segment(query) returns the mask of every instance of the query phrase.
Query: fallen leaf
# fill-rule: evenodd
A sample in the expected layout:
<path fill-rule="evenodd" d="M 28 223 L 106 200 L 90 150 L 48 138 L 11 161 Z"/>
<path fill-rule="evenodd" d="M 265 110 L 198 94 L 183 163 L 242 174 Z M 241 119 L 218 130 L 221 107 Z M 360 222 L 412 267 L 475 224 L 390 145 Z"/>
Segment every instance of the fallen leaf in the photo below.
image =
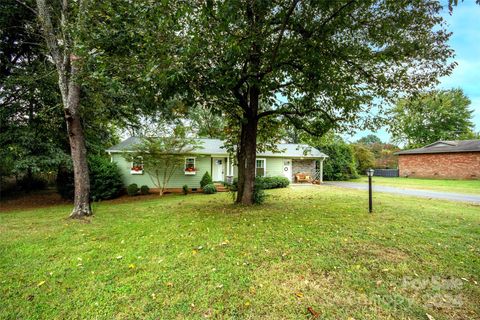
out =
<path fill-rule="evenodd" d="M 298 298 L 302 298 L 304 296 L 302 292 L 296 292 L 295 294 Z"/>
<path fill-rule="evenodd" d="M 36 285 L 39 287 L 45 284 L 47 282 L 45 281 L 41 281 Z"/>
<path fill-rule="evenodd" d="M 120 255 L 121 256 L 117 256 L 116 259 L 122 259 L 124 257 Z"/>
<path fill-rule="evenodd" d="M 428 319 L 429 320 L 435 320 L 435 318 L 429 314 L 427 312 L 426 315 Z"/>
<path fill-rule="evenodd" d="M 312 316 L 313 318 L 317 318 L 321 315 L 319 313 L 315 311 L 312 307 L 308 307 L 307 310 Z"/>
<path fill-rule="evenodd" d="M 129 264 L 128 268 L 129 266 L 129 269 L 134 269 L 137 267 L 133 264 Z"/>

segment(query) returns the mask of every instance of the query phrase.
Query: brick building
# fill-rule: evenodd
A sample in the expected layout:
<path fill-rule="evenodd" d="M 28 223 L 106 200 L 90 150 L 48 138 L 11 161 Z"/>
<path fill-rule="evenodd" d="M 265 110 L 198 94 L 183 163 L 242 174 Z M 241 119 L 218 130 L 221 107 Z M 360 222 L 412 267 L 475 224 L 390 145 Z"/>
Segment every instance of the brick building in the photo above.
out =
<path fill-rule="evenodd" d="M 399 165 L 399 175 L 403 177 L 407 176 L 411 177 L 434 178 L 461 179 L 480 179 L 480 140 L 458 140 L 456 141 L 438 141 L 424 147 L 415 149 L 400 151 L 395 154 L 399 156 L 398 167 Z"/>

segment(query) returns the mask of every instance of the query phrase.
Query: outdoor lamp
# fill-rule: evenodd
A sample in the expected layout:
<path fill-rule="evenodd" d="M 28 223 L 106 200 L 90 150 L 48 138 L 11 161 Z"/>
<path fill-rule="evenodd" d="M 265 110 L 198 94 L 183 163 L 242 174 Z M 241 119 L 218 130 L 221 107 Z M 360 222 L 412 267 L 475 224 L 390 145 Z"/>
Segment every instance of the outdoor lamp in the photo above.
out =
<path fill-rule="evenodd" d="M 368 177 L 372 177 L 374 173 L 374 169 L 371 169 L 371 168 L 366 171 Z"/>
<path fill-rule="evenodd" d="M 372 213 L 372 177 L 374 174 L 374 169 L 371 168 L 366 171 L 368 177 L 369 191 L 369 213 Z"/>

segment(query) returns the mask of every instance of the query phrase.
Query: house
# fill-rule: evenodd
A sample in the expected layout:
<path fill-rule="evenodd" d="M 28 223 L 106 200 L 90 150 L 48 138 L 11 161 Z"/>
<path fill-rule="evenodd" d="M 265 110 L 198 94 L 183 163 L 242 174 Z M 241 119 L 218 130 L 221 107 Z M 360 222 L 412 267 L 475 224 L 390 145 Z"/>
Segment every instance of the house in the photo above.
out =
<path fill-rule="evenodd" d="M 400 176 L 432 178 L 465 179 L 480 179 L 480 140 L 457 140 L 453 141 L 439 141 L 420 148 L 401 151 L 394 153 L 400 157 L 398 163 Z"/>
<path fill-rule="evenodd" d="M 174 191 L 179 190 L 183 185 L 187 185 L 191 189 L 200 188 L 200 181 L 205 172 L 210 172 L 213 181 L 231 181 L 237 176 L 238 171 L 234 161 L 223 146 L 223 141 L 218 139 L 197 139 L 201 147 L 191 152 L 191 156 L 186 157 L 183 168 L 179 168 L 170 180 L 167 189 Z M 284 176 L 293 182 L 295 173 L 307 173 L 320 182 L 323 180 L 323 161 L 328 157 L 317 149 L 301 144 L 278 144 L 278 152 L 258 152 L 256 160 L 256 176 Z M 124 158 L 123 153 L 131 151 L 133 146 L 142 142 L 139 137 L 130 137 L 124 141 L 106 150 L 110 154 L 112 162 L 116 162 L 121 170 L 125 186 L 134 183 L 140 186 L 145 185 L 154 188 L 152 180 L 144 170 L 142 164 L 129 162 Z"/>

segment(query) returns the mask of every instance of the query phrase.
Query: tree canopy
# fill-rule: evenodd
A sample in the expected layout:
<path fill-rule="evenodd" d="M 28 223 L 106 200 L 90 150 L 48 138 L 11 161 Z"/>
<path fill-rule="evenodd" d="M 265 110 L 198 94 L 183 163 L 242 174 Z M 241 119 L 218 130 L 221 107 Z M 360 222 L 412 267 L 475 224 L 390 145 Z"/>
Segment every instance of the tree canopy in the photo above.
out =
<path fill-rule="evenodd" d="M 321 135 L 333 128 L 345 131 L 376 127 L 376 118 L 369 115 L 370 108 L 392 101 L 401 94 L 410 94 L 435 83 L 438 77 L 449 74 L 454 65 L 448 62 L 453 53 L 447 43 L 450 34 L 445 30 L 440 12 L 442 7 L 437 1 L 423 0 L 414 3 L 395 1 L 301 1 L 297 0 L 276 2 L 262 1 L 208 1 L 195 5 L 188 15 L 184 39 L 188 44 L 183 59 L 184 71 L 183 80 L 189 83 L 197 100 L 213 109 L 219 109 L 232 121 L 237 123 L 239 128 L 236 138 L 239 167 L 239 183 L 238 202 L 252 203 L 257 134 L 262 128 L 262 122 L 267 125 L 275 121 L 286 122 L 315 135 Z"/>
<path fill-rule="evenodd" d="M 381 139 L 377 136 L 373 134 L 370 134 L 366 136 L 359 139 L 358 139 L 356 143 L 360 144 L 369 145 L 377 143 L 382 143 Z"/>
<path fill-rule="evenodd" d="M 461 89 L 453 89 L 451 90 L 435 90 L 423 93 L 413 98 L 401 99 L 398 102 L 389 112 L 391 118 L 388 129 L 391 134 L 394 141 L 401 143 L 410 148 L 418 147 L 432 143 L 439 140 L 447 140 L 466 139 L 474 137 L 472 117 L 473 112 L 470 108 L 470 100 L 466 97 Z"/>

